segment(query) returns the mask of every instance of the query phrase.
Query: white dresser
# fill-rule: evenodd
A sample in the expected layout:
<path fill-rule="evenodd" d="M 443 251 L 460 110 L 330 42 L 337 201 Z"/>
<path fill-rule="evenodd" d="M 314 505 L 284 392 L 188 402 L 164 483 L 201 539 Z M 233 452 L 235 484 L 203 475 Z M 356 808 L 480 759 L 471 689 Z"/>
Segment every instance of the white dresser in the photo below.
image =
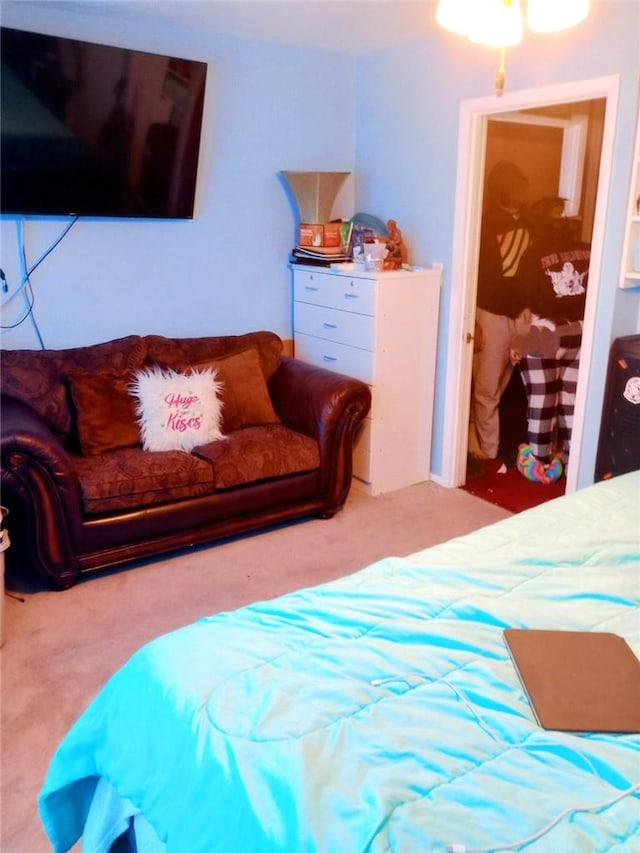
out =
<path fill-rule="evenodd" d="M 354 453 L 354 474 L 372 494 L 395 490 L 429 478 L 440 293 L 442 270 L 370 272 L 297 266 L 292 267 L 295 358 L 364 380 L 372 390 L 372 409 L 358 436 Z"/>

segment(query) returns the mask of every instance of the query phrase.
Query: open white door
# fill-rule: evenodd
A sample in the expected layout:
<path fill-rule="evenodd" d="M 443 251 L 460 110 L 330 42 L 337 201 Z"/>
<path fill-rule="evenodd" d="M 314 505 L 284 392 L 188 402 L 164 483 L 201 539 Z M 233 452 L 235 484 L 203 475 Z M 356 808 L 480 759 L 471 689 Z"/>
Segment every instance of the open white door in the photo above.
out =
<path fill-rule="evenodd" d="M 579 460 L 583 435 L 587 388 L 592 351 L 595 315 L 600 281 L 605 212 L 608 199 L 618 87 L 618 76 L 612 76 L 505 94 L 499 99 L 493 96 L 461 103 L 460 111 L 456 197 L 451 285 L 451 297 L 444 412 L 450 413 L 444 426 L 442 475 L 438 480 L 443 486 L 456 487 L 465 483 L 475 314 L 477 272 L 487 119 L 499 114 L 540 107 L 603 98 L 606 102 L 600 170 L 593 225 L 589 282 L 585 312 L 580 373 L 578 382 L 572 439 L 571 460 Z M 578 478 L 577 465 L 569 464 L 566 492 L 574 491 Z"/>

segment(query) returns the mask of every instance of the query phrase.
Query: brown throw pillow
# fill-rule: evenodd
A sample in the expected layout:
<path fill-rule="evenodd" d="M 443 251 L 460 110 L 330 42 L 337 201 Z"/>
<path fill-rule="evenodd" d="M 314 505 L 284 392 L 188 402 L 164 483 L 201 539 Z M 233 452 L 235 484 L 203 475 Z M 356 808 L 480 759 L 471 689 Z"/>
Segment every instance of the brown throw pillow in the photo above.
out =
<path fill-rule="evenodd" d="M 222 402 L 223 430 L 225 434 L 244 427 L 280 423 L 271 401 L 262 369 L 258 352 L 254 347 L 195 365 L 199 370 L 211 366 L 217 370 L 217 380 L 223 383 L 221 395 Z"/>
<path fill-rule="evenodd" d="M 67 378 L 75 410 L 77 430 L 82 456 L 94 456 L 113 449 L 134 446 L 140 443 L 140 436 L 136 413 L 135 398 L 128 392 L 133 376 L 131 372 L 106 371 L 70 374 Z"/>

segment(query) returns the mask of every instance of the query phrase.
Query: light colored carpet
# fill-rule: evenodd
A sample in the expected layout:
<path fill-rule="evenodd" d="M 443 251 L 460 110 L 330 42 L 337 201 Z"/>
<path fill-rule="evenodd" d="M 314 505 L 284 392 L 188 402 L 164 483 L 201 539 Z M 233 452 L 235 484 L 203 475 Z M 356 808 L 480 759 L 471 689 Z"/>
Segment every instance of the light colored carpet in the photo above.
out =
<path fill-rule="evenodd" d="M 155 561 L 84 582 L 64 592 L 42 592 L 25 596 L 24 603 L 5 595 L 4 644 L 2 651 L 2 822 L 0 848 L 3 853 L 44 853 L 50 848 L 37 814 L 37 797 L 51 756 L 59 740 L 108 678 L 146 641 L 207 615 L 342 577 L 384 557 L 405 555 L 504 518 L 511 513 L 460 490 L 424 483 L 374 498 L 353 488 L 343 511 L 330 520 L 308 520 Z"/>

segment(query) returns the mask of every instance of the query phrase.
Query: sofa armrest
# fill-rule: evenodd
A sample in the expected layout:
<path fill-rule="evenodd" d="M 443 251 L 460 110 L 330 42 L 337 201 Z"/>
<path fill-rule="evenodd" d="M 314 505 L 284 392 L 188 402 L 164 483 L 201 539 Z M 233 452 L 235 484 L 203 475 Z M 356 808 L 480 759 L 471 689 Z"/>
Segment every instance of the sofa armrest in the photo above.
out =
<path fill-rule="evenodd" d="M 268 385 L 274 407 L 285 426 L 314 438 L 318 441 L 320 453 L 320 486 L 327 499 L 325 515 L 332 515 L 341 507 L 348 493 L 352 476 L 353 441 L 357 429 L 370 409 L 371 395 L 369 387 L 362 381 L 287 357 L 283 357 L 280 366 Z"/>
<path fill-rule="evenodd" d="M 29 555 L 30 561 L 59 587 L 69 586 L 78 577 L 79 565 L 74 554 L 79 545 L 82 514 L 79 484 L 69 456 L 59 440 L 35 411 L 23 402 L 3 395 L 0 443 L 0 461 L 2 476 L 3 502 L 10 510 L 11 537 L 22 544 L 21 552 Z"/>

